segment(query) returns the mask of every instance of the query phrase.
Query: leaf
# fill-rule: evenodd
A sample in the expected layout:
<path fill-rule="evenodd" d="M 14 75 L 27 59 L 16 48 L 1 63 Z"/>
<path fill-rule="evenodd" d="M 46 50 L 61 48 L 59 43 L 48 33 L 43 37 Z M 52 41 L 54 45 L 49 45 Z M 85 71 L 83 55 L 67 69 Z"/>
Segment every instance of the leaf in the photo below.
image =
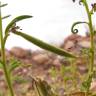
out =
<path fill-rule="evenodd" d="M 50 85 L 45 81 L 38 78 L 37 79 L 36 81 L 34 78 L 34 81 L 33 85 L 38 95 L 39 96 L 58 96 L 52 89 Z"/>
<path fill-rule="evenodd" d="M 20 21 L 24 19 L 32 18 L 34 16 L 26 15 L 22 15 L 20 16 L 19 16 L 13 19 L 7 26 L 5 30 L 5 34 L 9 34 L 8 33 L 10 29 L 15 23 Z"/>
<path fill-rule="evenodd" d="M 66 69 L 64 65 L 62 64 L 60 68 L 60 72 L 62 76 L 62 78 L 65 74 L 65 69 Z"/>
<path fill-rule="evenodd" d="M 88 78 L 87 77 L 87 81 L 86 79 L 83 83 L 82 81 L 81 91 L 83 91 L 88 92 L 90 88 L 93 76 L 93 72 L 92 74 L 90 74 Z"/>
<path fill-rule="evenodd" d="M 15 82 L 20 84 L 23 83 L 27 83 L 28 81 L 29 80 L 25 80 L 22 76 L 13 76 L 12 81 L 14 82 L 15 80 Z"/>
<path fill-rule="evenodd" d="M 93 96 L 89 94 L 91 93 L 79 92 L 75 92 L 70 94 L 65 94 L 64 96 Z M 86 94 L 87 94 L 88 95 L 86 95 Z"/>
<path fill-rule="evenodd" d="M 1 60 L 0 63 L 0 69 L 3 69 L 3 64 Z"/>
<path fill-rule="evenodd" d="M 52 67 L 50 70 L 50 72 L 51 76 L 55 78 L 57 75 L 57 71 L 55 67 Z"/>
<path fill-rule="evenodd" d="M 4 19 L 5 19 L 11 16 L 12 15 L 7 15 L 3 17 L 1 18 Z"/>
<path fill-rule="evenodd" d="M 0 5 L 0 7 L 4 7 L 8 5 L 7 3 L 5 4 Z"/>
<path fill-rule="evenodd" d="M 14 70 L 21 65 L 19 61 L 15 60 L 13 60 L 11 64 L 9 66 L 9 71 L 10 73 Z"/>
<path fill-rule="evenodd" d="M 41 48 L 49 51 L 59 55 L 68 57 L 73 58 L 78 58 L 70 53 L 67 53 L 69 52 L 62 50 L 64 49 L 58 48 L 56 47 L 46 43 L 36 38 L 24 33 L 16 31 L 17 32 L 13 32 L 13 33 L 22 37 L 28 41 L 40 47 Z"/>

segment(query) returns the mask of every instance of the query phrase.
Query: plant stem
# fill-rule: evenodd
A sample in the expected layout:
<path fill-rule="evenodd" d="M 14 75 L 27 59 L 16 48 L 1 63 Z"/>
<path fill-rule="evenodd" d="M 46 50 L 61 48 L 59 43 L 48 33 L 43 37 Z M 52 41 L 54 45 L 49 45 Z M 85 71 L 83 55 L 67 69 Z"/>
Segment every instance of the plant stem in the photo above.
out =
<path fill-rule="evenodd" d="M 1 11 L 1 7 L 0 9 L 0 32 L 1 46 L 1 58 L 3 65 L 2 63 L 3 67 L 3 68 L 6 80 L 8 87 L 10 91 L 11 96 L 14 96 L 14 94 L 11 82 L 10 76 L 8 72 L 7 66 L 6 66 L 5 53 L 5 49 L 3 36 L 2 25 L 2 20 Z M 1 6 L 1 1 L 0 4 Z"/>
<path fill-rule="evenodd" d="M 93 72 L 94 60 L 94 34 L 92 24 L 92 18 L 91 17 L 92 15 L 89 10 L 88 5 L 86 0 L 84 0 L 84 2 L 86 10 L 88 17 L 89 23 L 90 37 L 91 42 L 90 53 L 90 59 L 89 70 L 89 74 L 90 76 Z"/>

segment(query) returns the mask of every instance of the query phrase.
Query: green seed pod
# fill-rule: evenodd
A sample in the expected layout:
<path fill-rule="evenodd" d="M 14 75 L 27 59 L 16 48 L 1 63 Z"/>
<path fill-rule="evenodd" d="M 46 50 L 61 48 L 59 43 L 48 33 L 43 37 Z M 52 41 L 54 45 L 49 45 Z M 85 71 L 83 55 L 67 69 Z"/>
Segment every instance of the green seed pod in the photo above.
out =
<path fill-rule="evenodd" d="M 17 32 L 13 32 L 13 33 L 22 37 L 28 41 L 40 47 L 41 48 L 49 51 L 59 55 L 68 57 L 73 58 L 77 58 L 77 57 L 70 53 L 63 50 L 64 49 L 58 48 L 56 47 L 46 43 L 36 38 L 24 33 L 16 31 Z"/>

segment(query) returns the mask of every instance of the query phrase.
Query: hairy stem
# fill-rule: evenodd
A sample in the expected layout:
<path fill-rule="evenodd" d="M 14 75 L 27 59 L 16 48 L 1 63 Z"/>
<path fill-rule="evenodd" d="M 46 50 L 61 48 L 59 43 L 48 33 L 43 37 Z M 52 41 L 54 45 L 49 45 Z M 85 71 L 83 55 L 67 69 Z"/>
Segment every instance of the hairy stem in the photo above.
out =
<path fill-rule="evenodd" d="M 7 66 L 6 66 L 5 53 L 5 49 L 3 37 L 2 26 L 2 21 L 1 12 L 1 8 L 0 10 L 0 32 L 1 46 L 1 59 L 3 64 L 3 68 L 6 80 L 8 87 L 10 91 L 11 96 L 14 96 L 14 94 L 11 82 L 9 73 L 8 72 Z M 1 1 L 0 4 L 1 6 Z"/>

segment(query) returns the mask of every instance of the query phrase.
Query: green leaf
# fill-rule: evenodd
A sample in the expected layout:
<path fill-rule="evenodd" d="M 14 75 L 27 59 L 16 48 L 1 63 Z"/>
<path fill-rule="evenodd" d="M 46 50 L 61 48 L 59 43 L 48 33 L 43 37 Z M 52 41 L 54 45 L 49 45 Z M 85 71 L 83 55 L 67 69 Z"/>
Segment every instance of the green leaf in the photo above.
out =
<path fill-rule="evenodd" d="M 61 73 L 62 77 L 65 77 L 65 74 L 71 72 L 71 68 L 72 70 L 71 66 L 65 66 L 62 64 L 60 68 L 60 75 Z"/>
<path fill-rule="evenodd" d="M 1 18 L 4 19 L 5 19 L 11 16 L 12 15 L 7 15 L 3 17 Z"/>
<path fill-rule="evenodd" d="M 11 64 L 9 66 L 9 71 L 10 73 L 14 70 L 21 65 L 19 61 L 15 60 L 13 60 Z"/>
<path fill-rule="evenodd" d="M 57 75 L 57 71 L 55 67 L 52 67 L 50 70 L 50 72 L 51 76 L 55 78 Z"/>
<path fill-rule="evenodd" d="M 92 74 L 90 74 L 88 78 L 87 77 L 87 81 L 86 79 L 83 83 L 82 81 L 81 91 L 83 91 L 88 92 L 90 88 L 93 76 L 93 72 Z"/>
<path fill-rule="evenodd" d="M 65 74 L 65 66 L 62 64 L 60 68 L 60 73 L 63 78 Z"/>
<path fill-rule="evenodd" d="M 55 47 L 55 46 L 48 44 L 36 38 L 24 33 L 16 31 L 17 32 L 13 32 L 13 33 L 22 37 L 28 41 L 40 47 L 41 48 L 49 51 L 59 55 L 68 57 L 73 58 L 78 58 L 70 53 L 68 53 L 68 52 L 63 50 L 63 49 Z"/>
<path fill-rule="evenodd" d="M 5 34 L 8 34 L 9 31 L 12 26 L 16 23 L 24 19 L 32 18 L 34 16 L 26 15 L 23 15 L 19 16 L 13 19 L 7 26 L 5 30 Z"/>
<path fill-rule="evenodd" d="M 3 69 L 3 64 L 0 60 L 0 69 Z"/>
<path fill-rule="evenodd" d="M 22 83 L 27 83 L 29 81 L 27 80 L 26 80 L 21 76 L 16 75 L 18 76 L 13 76 L 12 80 L 14 83 L 14 81 L 21 84 Z"/>
<path fill-rule="evenodd" d="M 45 81 L 38 78 L 37 79 L 39 80 L 35 80 L 33 84 L 34 88 L 38 95 L 39 96 L 58 96 L 52 89 L 50 85 Z"/>
<path fill-rule="evenodd" d="M 2 4 L 0 7 L 4 7 L 8 5 L 7 2 L 6 4 Z"/>

